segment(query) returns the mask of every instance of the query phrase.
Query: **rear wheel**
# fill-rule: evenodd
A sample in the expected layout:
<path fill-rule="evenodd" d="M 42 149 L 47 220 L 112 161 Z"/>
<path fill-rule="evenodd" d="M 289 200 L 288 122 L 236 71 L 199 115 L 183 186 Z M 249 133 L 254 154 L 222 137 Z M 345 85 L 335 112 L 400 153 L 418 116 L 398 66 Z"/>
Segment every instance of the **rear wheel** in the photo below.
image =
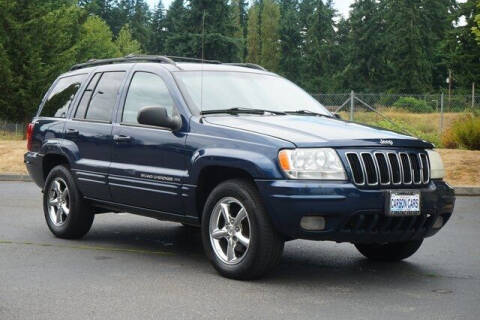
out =
<path fill-rule="evenodd" d="M 261 203 L 261 199 L 255 187 L 250 182 L 240 179 L 227 181 L 214 188 L 207 200 L 202 218 L 202 235 L 203 245 L 207 256 L 217 271 L 225 277 L 244 280 L 257 278 L 263 275 L 277 264 L 280 260 L 284 245 L 284 241 L 273 228 Z"/>
<path fill-rule="evenodd" d="M 93 211 L 87 202 L 81 195 L 70 172 L 65 166 L 60 165 L 53 168 L 50 172 L 46 180 L 45 188 L 43 196 L 44 213 L 47 224 L 52 233 L 59 238 L 81 238 L 90 230 L 94 217 Z"/>
<path fill-rule="evenodd" d="M 377 244 L 355 244 L 355 246 L 361 254 L 368 258 L 368 259 L 380 261 L 399 261 L 407 258 L 411 256 L 417 252 L 423 242 L 423 238 L 419 240 L 415 240 L 404 242 L 393 243 Z"/>

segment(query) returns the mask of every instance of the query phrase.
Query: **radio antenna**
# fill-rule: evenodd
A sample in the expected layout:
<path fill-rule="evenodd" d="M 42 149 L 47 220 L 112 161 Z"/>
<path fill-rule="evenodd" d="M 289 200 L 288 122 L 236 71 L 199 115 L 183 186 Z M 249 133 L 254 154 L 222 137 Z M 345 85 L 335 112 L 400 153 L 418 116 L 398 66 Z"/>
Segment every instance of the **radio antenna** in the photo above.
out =
<path fill-rule="evenodd" d="M 202 23 L 202 39 L 201 58 L 201 100 L 200 111 L 203 111 L 203 82 L 204 74 L 203 70 L 205 57 L 205 15 L 205 9 L 203 10 Z"/>

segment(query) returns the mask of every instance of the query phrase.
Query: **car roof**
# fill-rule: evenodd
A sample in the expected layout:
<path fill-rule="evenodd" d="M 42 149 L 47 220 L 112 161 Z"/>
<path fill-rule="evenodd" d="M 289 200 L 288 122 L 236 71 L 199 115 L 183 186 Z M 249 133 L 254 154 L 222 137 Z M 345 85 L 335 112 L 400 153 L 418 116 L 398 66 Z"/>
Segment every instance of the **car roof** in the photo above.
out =
<path fill-rule="evenodd" d="M 111 70 L 114 71 L 129 67 L 133 64 L 147 65 L 153 69 L 160 67 L 171 72 L 192 71 L 225 71 L 238 72 L 263 73 L 272 74 L 259 65 L 248 63 L 223 63 L 219 61 L 202 60 L 194 58 L 178 57 L 134 55 L 130 55 L 125 57 L 98 60 L 94 59 L 85 63 L 74 65 L 69 72 L 65 73 L 61 77 L 74 75 L 78 74 L 89 73 L 95 70 L 102 72 Z"/>

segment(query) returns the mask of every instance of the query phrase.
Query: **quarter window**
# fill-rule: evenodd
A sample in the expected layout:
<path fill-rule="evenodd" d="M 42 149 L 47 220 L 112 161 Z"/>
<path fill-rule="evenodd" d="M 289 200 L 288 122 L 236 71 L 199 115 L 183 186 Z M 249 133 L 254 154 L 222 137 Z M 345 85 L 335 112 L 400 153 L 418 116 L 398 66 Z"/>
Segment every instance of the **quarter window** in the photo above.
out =
<path fill-rule="evenodd" d="M 168 115 L 173 117 L 174 111 L 174 103 L 164 82 L 160 77 L 154 74 L 145 72 L 136 72 L 134 75 L 130 85 L 122 117 L 122 123 L 137 124 L 137 116 L 140 109 L 147 106 L 158 106 L 166 108 Z"/>
<path fill-rule="evenodd" d="M 66 77 L 59 79 L 52 91 L 49 95 L 43 107 L 41 112 L 41 116 L 48 117 L 65 118 L 67 112 L 78 90 L 87 76 L 88 75 L 83 74 L 74 76 Z"/>
<path fill-rule="evenodd" d="M 84 95 L 77 111 L 76 118 L 84 118 L 88 120 L 111 122 L 112 116 L 112 112 L 115 106 L 121 86 L 123 80 L 125 76 L 125 72 L 106 72 L 101 75 L 95 88 L 93 89 L 96 75 L 92 80 Z M 87 109 L 83 111 L 85 104 L 88 104 Z M 90 100 L 89 104 L 87 100 Z"/>

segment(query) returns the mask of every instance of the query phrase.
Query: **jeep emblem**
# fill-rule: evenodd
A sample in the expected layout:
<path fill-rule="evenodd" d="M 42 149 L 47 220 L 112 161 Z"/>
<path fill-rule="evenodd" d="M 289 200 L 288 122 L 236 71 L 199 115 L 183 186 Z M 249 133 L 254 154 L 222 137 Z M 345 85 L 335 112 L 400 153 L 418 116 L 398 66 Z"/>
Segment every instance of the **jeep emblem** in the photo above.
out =
<path fill-rule="evenodd" d="M 380 144 L 385 145 L 393 145 L 393 141 L 392 140 L 388 140 L 380 139 Z"/>

